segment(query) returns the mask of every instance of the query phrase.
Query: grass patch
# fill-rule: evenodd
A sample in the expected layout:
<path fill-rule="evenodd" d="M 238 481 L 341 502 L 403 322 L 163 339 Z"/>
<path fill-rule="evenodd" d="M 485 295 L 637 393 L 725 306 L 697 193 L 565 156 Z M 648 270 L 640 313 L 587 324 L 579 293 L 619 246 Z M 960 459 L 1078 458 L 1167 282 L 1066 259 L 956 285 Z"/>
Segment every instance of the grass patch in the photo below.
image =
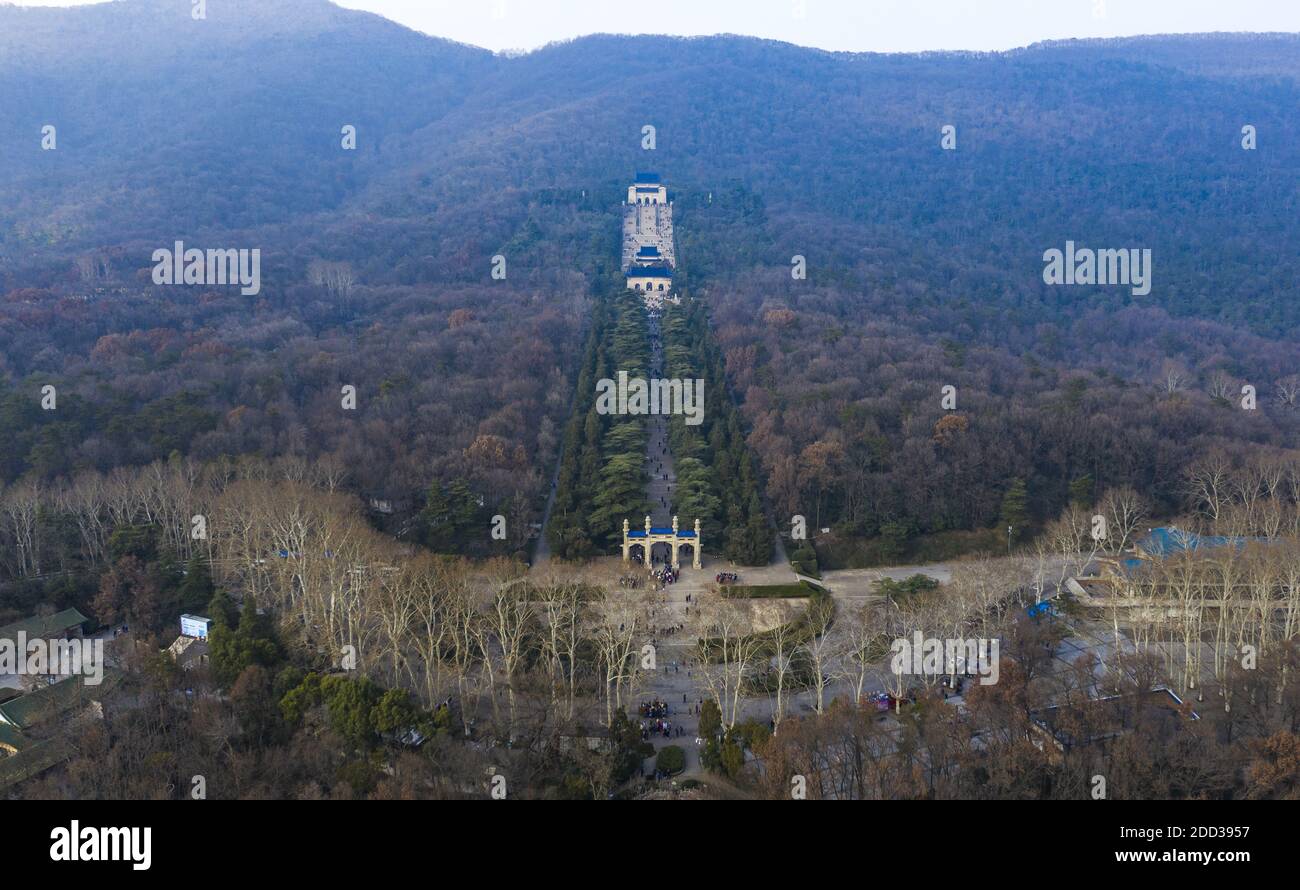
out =
<path fill-rule="evenodd" d="M 835 603 L 829 592 L 809 583 L 806 594 L 809 598 L 808 607 L 788 624 L 790 631 L 788 638 L 789 646 L 793 648 L 811 639 L 815 633 L 814 628 L 822 623 L 811 618 L 826 618 L 825 626 L 829 628 L 835 612 Z M 758 645 L 755 654 L 757 658 L 771 657 L 775 650 L 773 640 L 776 634 L 772 631 L 763 631 L 752 636 Z M 721 640 L 717 638 L 705 638 L 701 640 L 703 652 L 710 661 L 718 660 L 721 656 Z"/>
<path fill-rule="evenodd" d="M 744 598 L 755 599 L 778 598 L 802 598 L 811 596 L 822 589 L 806 581 L 801 581 L 796 583 L 764 585 L 726 585 L 721 588 L 721 596 L 729 598 Z"/>

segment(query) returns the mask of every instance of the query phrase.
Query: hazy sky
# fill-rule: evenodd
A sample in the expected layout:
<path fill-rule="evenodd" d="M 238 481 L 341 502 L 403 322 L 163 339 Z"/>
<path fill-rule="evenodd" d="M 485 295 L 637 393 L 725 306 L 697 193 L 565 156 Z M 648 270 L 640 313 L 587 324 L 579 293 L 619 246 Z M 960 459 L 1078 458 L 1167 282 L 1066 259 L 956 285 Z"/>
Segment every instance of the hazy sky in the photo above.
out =
<path fill-rule="evenodd" d="M 932 49 L 1005 49 L 1045 39 L 1218 31 L 1300 31 L 1300 0 L 340 0 L 339 5 L 374 12 L 423 32 L 492 49 L 531 49 L 551 41 L 597 32 L 694 34 L 739 33 L 836 50 L 909 51 Z M 21 5 L 79 5 L 87 0 L 16 0 Z M 223 0 L 207 0 L 210 8 Z"/>

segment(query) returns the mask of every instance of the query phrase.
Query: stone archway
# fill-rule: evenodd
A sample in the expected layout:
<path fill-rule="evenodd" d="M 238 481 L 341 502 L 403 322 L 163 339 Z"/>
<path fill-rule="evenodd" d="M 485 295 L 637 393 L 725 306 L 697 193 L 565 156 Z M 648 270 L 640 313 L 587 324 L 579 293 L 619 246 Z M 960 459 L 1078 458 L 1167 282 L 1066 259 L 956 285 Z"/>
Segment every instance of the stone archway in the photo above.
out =
<path fill-rule="evenodd" d="M 693 531 L 679 530 L 677 517 L 674 516 L 671 528 L 653 527 L 649 516 L 645 516 L 644 530 L 631 530 L 629 521 L 625 519 L 623 525 L 622 559 L 625 563 L 631 560 L 632 547 L 650 548 L 649 553 L 653 557 L 656 545 L 665 545 L 668 549 L 667 555 L 673 568 L 679 569 L 682 555 L 688 552 L 692 556 L 692 568 L 701 568 L 701 550 L 702 546 L 701 523 L 699 519 L 695 520 Z"/>
<path fill-rule="evenodd" d="M 679 564 L 684 561 L 689 557 L 694 568 L 700 568 L 700 561 L 697 556 L 695 544 L 688 542 L 680 542 L 677 546 L 677 555 L 674 561 L 675 564 Z"/>

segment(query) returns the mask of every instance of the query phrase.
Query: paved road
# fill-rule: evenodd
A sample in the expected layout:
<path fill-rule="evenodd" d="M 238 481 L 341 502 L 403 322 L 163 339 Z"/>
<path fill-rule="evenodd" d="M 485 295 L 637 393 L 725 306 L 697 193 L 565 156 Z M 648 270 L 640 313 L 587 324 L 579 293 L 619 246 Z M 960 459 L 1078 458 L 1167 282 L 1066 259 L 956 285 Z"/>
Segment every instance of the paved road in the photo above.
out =
<path fill-rule="evenodd" d="M 559 460 L 552 478 L 551 487 L 546 503 L 540 531 L 535 547 L 531 565 L 537 567 L 544 565 L 550 561 L 551 553 L 546 536 L 546 530 L 549 523 L 552 510 L 556 495 L 556 490 L 559 468 Z"/>
<path fill-rule="evenodd" d="M 646 498 L 650 505 L 652 522 L 657 527 L 671 526 L 672 498 L 676 481 L 673 456 L 668 443 L 668 421 L 665 415 L 653 415 L 649 418 L 645 469 L 647 476 Z M 663 349 L 658 315 L 650 315 L 648 322 L 648 329 L 651 348 L 650 368 L 649 373 L 651 378 L 662 378 L 664 363 Z M 683 519 L 688 526 L 693 522 L 689 519 Z"/>

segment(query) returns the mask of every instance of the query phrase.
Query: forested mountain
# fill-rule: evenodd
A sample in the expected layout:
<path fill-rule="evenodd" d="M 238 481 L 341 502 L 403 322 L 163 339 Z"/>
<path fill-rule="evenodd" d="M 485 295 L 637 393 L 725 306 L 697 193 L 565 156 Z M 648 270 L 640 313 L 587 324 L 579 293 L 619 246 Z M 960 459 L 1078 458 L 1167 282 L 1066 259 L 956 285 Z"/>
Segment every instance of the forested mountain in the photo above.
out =
<path fill-rule="evenodd" d="M 65 10 L 0 3 L 0 625 L 71 607 L 111 634 L 129 680 L 96 720 L 56 719 L 0 771 L 30 798 L 179 798 L 202 776 L 214 797 L 474 797 L 508 777 L 511 797 L 607 799 L 640 774 L 665 701 L 681 742 L 697 727 L 700 766 L 744 785 L 748 749 L 764 759 L 756 794 L 789 797 L 794 774 L 817 796 L 843 762 L 844 797 L 1084 798 L 1108 775 L 1114 799 L 1293 796 L 1297 546 L 1300 535 L 1300 122 L 1300 34 L 1203 35 L 1047 43 L 1004 53 L 846 54 L 728 35 L 693 39 L 594 35 L 517 56 L 460 45 L 318 0 L 211 0 L 197 20 L 190 0 L 125 0 Z M 1081 557 L 1098 515 L 1117 518 L 1105 546 L 1117 552 L 1148 522 L 1269 540 L 1172 559 L 1146 578 L 1132 669 L 1120 640 L 1080 651 L 1058 693 L 1044 684 L 1065 626 L 1039 602 L 1050 562 Z M 664 570 L 600 579 L 617 560 L 574 566 L 623 543 L 622 522 L 651 510 L 649 422 L 598 408 L 594 390 L 620 372 L 698 380 L 708 393 L 701 424 L 669 420 L 658 509 L 698 521 L 706 563 L 676 628 Z M 1003 685 L 970 684 L 959 712 L 936 672 L 920 692 L 889 686 L 896 723 L 884 723 L 872 688 L 886 641 L 922 632 L 1005 641 Z M 637 171 L 658 171 L 672 201 L 677 303 L 650 317 L 620 271 L 620 206 Z M 766 566 L 796 515 L 814 539 L 788 548 L 798 573 L 1019 549 L 1014 559 L 959 562 L 942 585 L 922 575 L 874 587 L 738 583 L 713 568 Z M 1045 284 L 1043 252 L 1067 245 L 1151 251 L 1150 287 Z M 260 286 L 155 284 L 155 250 L 186 247 L 260 251 Z M 181 613 L 211 615 L 208 670 L 184 671 L 162 656 Z M 1090 690 L 1142 696 L 1165 675 L 1184 693 L 1184 722 L 1165 704 L 1100 717 Z M 1053 708 L 1079 744 L 1044 745 L 1040 715 Z M 1177 575 L 1196 610 L 1172 622 L 1163 597 Z M 525 567 L 546 515 L 548 560 Z M 773 711 L 744 718 L 742 702 L 775 698 Z M 1284 587 L 1288 611 L 1276 624 L 1263 617 Z M 793 717 L 796 687 L 820 712 Z M 798 616 L 781 607 L 791 591 L 810 603 Z"/>
<path fill-rule="evenodd" d="M 399 261 L 417 249 L 437 261 L 435 276 L 479 274 L 467 260 L 492 255 L 510 236 L 497 230 L 508 203 L 519 213 L 540 189 L 592 190 L 650 162 L 681 192 L 742 184 L 780 215 L 782 244 L 755 259 L 779 258 L 788 239 L 819 268 L 883 259 L 914 287 L 996 303 L 1096 301 L 1097 294 L 1050 296 L 1041 286 L 1041 251 L 1063 241 L 1150 246 L 1159 258 L 1159 285 L 1145 303 L 1282 333 L 1294 332 L 1300 317 L 1282 289 L 1296 277 L 1296 176 L 1300 130 L 1294 118 L 1300 39 L 1293 35 L 1172 37 L 1045 44 L 1006 54 L 842 55 L 746 38 L 589 37 L 511 59 L 409 32 L 376 17 L 337 9 L 325 2 L 222 2 L 205 21 L 193 21 L 184 0 L 124 0 L 77 10 L 0 8 L 0 150 L 6 158 L 0 217 L 10 269 L 39 250 L 65 254 L 209 232 L 240 231 L 290 253 L 305 240 L 362 253 L 345 216 L 383 231 L 390 280 L 412 283 L 418 272 Z M 1238 145 L 1243 124 L 1258 127 L 1261 150 L 1245 153 Z M 59 126 L 59 151 L 39 152 L 40 127 Z M 358 126 L 358 151 L 339 151 L 339 127 Z M 958 126 L 958 151 L 939 151 L 939 127 Z M 657 150 L 642 152 L 638 134 L 645 123 L 657 127 Z M 119 259 L 122 272 L 148 264 L 132 254 Z M 396 219 L 414 226 L 394 234 L 383 226 Z"/>
<path fill-rule="evenodd" d="M 130 247 L 133 237 L 190 236 L 283 222 L 335 208 L 379 166 L 388 139 L 411 133 L 448 112 L 492 61 L 489 52 L 416 35 L 382 19 L 320 3 L 279 0 L 213 4 L 207 20 L 193 21 L 188 0 L 130 0 L 74 9 L 0 7 L 0 147 L 5 159 L 3 245 L 13 255 L 41 246 Z M 339 152 L 339 129 L 346 121 L 365 134 L 356 153 Z M 58 127 L 58 151 L 30 151 L 46 123 Z"/>
<path fill-rule="evenodd" d="M 986 528 L 1015 479 L 1027 482 L 1032 513 L 1049 518 L 1076 492 L 1132 484 L 1169 513 L 1181 509 L 1181 473 L 1213 448 L 1288 448 L 1296 439 L 1295 394 L 1286 382 L 1297 371 L 1300 144 L 1300 36 L 1214 35 L 1048 43 L 1008 53 L 844 54 L 731 36 L 690 39 L 597 35 L 510 57 L 430 37 L 318 0 L 226 0 L 195 21 L 188 0 L 125 0 L 78 9 L 0 8 L 0 482 L 30 474 L 46 481 L 179 455 L 337 456 L 360 491 L 400 500 L 461 480 L 493 506 L 538 500 L 555 460 L 594 286 L 616 266 L 619 191 L 634 169 L 657 169 L 674 188 L 685 289 L 707 301 L 773 505 L 860 533 Z M 198 247 L 260 247 L 262 292 L 153 286 L 151 253 L 179 239 Z M 1135 297 L 1127 287 L 1047 287 L 1041 254 L 1066 243 L 1153 250 L 1152 293 Z M 957 385 L 962 428 L 937 433 L 940 385 Z M 363 394 L 356 420 L 340 421 L 335 404 L 346 383 Z M 35 393 L 56 383 L 72 411 L 41 412 Z M 1260 410 L 1246 415 L 1232 407 L 1244 382 L 1260 390 Z M 956 126 L 957 150 L 940 149 L 940 127 Z M 792 256 L 807 257 L 808 279 L 791 279 Z M 506 281 L 489 278 L 494 255 L 508 260 Z M 1256 127 L 1258 149 L 1242 150 L 1242 126 Z M 341 148 L 343 126 L 357 127 L 356 151 Z M 43 126 L 56 127 L 57 149 L 41 150 Z M 642 149 L 643 126 L 655 126 L 655 150 Z"/>

